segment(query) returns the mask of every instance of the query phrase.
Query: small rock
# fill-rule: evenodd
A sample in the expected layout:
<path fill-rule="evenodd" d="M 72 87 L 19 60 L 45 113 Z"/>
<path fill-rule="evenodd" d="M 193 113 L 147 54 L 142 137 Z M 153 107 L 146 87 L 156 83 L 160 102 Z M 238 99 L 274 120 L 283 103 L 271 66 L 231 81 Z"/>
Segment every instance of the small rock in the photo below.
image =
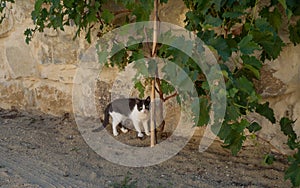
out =
<path fill-rule="evenodd" d="M 74 138 L 74 136 L 73 135 L 70 135 L 66 136 L 66 139 L 69 140 L 73 140 Z"/>
<path fill-rule="evenodd" d="M 94 172 L 92 172 L 89 177 L 91 181 L 92 180 L 95 180 L 97 178 L 97 174 Z"/>
<path fill-rule="evenodd" d="M 70 175 L 70 173 L 66 171 L 63 173 L 63 177 L 69 177 Z"/>

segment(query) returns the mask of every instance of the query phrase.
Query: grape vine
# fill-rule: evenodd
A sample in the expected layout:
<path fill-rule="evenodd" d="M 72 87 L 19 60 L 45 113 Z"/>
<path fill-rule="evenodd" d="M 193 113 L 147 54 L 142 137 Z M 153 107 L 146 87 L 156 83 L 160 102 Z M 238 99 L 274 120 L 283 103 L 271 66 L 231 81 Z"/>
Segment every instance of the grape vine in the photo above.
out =
<path fill-rule="evenodd" d="M 298 136 L 294 133 L 293 126 L 295 120 L 291 120 L 286 117 L 276 120 L 268 102 L 262 103 L 261 96 L 255 91 L 254 80 L 260 80 L 260 71 L 265 61 L 278 58 L 282 49 L 287 43 L 282 40 L 278 33 L 285 28 L 289 33 L 290 42 L 295 45 L 300 43 L 300 19 L 296 19 L 300 14 L 300 5 L 297 0 L 272 0 L 268 1 L 252 0 L 182 0 L 188 9 L 185 20 L 186 29 L 195 33 L 217 56 L 226 82 L 227 96 L 227 109 L 221 129 L 218 135 L 224 142 L 224 148 L 230 149 L 233 155 L 237 155 L 247 137 L 245 133 L 247 131 L 254 134 L 262 128 L 257 122 L 250 122 L 245 118 L 249 114 L 255 112 L 266 118 L 272 123 L 279 123 L 282 131 L 287 137 L 287 143 L 290 148 L 295 151 L 295 155 L 289 157 L 290 165 L 285 174 L 285 178 L 290 180 L 294 186 L 300 186 L 300 144 Z M 114 12 L 105 7 L 109 0 L 36 0 L 31 16 L 35 24 L 35 28 L 29 28 L 25 31 L 26 43 L 30 42 L 35 32 L 43 32 L 45 28 L 50 28 L 64 30 L 64 26 L 75 26 L 77 31 L 74 37 L 78 37 L 81 33 L 85 33 L 86 40 L 91 43 L 91 30 L 97 30 L 101 34 L 106 26 L 115 27 L 114 22 L 116 16 L 120 13 L 126 13 L 124 25 L 134 21 L 148 21 L 153 8 L 153 2 L 149 0 L 117 0 L 113 2 L 123 8 L 119 11 Z M 200 109 L 198 126 L 204 126 L 208 123 L 211 104 L 208 84 L 203 73 L 186 54 L 177 49 L 162 44 L 157 47 L 157 56 L 174 62 L 186 72 L 195 84 L 200 101 Z M 122 69 L 129 63 L 145 57 L 145 48 L 146 44 L 137 44 L 123 49 L 110 58 L 110 66 L 117 66 Z M 159 80 L 159 85 L 157 89 L 162 99 L 169 99 L 168 95 L 176 97 L 175 89 L 167 81 Z M 0 0 L 0 12 L 4 11 L 7 1 L 13 4 L 14 0 Z M 144 83 L 137 81 L 135 85 L 142 95 L 145 89 Z M 168 0 L 160 0 L 160 3 L 166 3 Z M 145 71 L 151 67 L 144 67 Z M 4 19 L 1 16 L 0 23 Z M 137 66 L 145 66 L 141 64 Z"/>

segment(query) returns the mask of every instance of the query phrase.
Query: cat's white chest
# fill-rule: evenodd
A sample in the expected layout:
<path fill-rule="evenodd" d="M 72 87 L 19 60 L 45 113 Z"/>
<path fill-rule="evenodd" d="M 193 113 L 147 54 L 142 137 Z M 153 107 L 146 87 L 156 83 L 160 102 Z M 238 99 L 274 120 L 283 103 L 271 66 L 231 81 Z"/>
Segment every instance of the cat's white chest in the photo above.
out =
<path fill-rule="evenodd" d="M 140 121 L 144 121 L 149 119 L 150 115 L 149 116 L 149 112 L 148 110 L 144 110 L 144 109 L 140 111 L 139 112 L 136 106 L 135 106 L 131 114 L 130 115 L 130 119 Z"/>

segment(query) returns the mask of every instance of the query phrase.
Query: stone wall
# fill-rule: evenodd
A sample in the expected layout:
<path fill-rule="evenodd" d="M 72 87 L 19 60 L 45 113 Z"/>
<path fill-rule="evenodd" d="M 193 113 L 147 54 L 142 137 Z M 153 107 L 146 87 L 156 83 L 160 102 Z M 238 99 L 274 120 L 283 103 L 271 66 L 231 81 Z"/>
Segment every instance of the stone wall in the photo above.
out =
<path fill-rule="evenodd" d="M 66 112 L 72 112 L 71 96 L 73 81 L 73 77 L 76 70 L 77 58 L 79 52 L 81 48 L 79 40 L 72 40 L 74 32 L 73 28 L 67 28 L 66 32 L 60 32 L 47 30 L 42 34 L 36 34 L 33 41 L 28 46 L 25 42 L 24 32 L 28 27 L 32 27 L 32 22 L 30 16 L 33 6 L 34 0 L 27 0 L 25 1 L 16 1 L 16 4 L 10 5 L 6 12 L 6 18 L 0 26 L 0 103 L 0 107 L 7 108 L 15 107 L 21 109 L 25 109 L 36 110 L 55 115 L 60 115 Z"/>
<path fill-rule="evenodd" d="M 47 30 L 41 34 L 36 34 L 30 45 L 25 44 L 24 30 L 33 25 L 30 14 L 33 8 L 34 0 L 24 0 L 22 1 L 17 1 L 6 10 L 7 17 L 0 26 L 0 107 L 8 109 L 14 106 L 19 109 L 32 110 L 36 110 L 55 115 L 60 115 L 73 112 L 72 103 L 72 97 L 73 79 L 78 67 L 78 62 L 84 52 L 89 46 L 82 37 L 73 41 L 74 32 L 74 28 L 66 28 L 66 32 Z M 300 46 L 288 45 L 282 53 L 279 59 L 269 63 L 263 68 L 262 82 L 258 83 L 258 89 L 275 110 L 277 119 L 285 115 L 294 119 L 299 119 L 296 123 L 295 128 L 300 136 L 300 50 Z M 164 5 L 160 11 L 160 20 L 182 25 L 185 11 L 182 1 L 169 1 L 168 5 Z M 279 130 L 279 125 L 272 125 L 265 119 L 254 115 L 253 118 L 262 123 L 264 129 L 258 134 L 262 137 L 269 141 L 277 148 L 282 149 L 282 144 L 286 139 Z M 111 83 L 117 71 L 110 69 L 104 71 L 102 75 L 103 79 L 101 83 L 108 89 L 107 83 Z M 93 66 L 86 69 L 93 71 Z M 93 95 L 85 97 L 89 98 Z"/>
<path fill-rule="evenodd" d="M 271 106 L 274 110 L 276 119 L 279 121 L 281 117 L 288 117 L 294 120 L 297 120 L 294 125 L 294 129 L 299 136 L 300 134 L 300 65 L 300 46 L 295 46 L 291 44 L 286 46 L 278 59 L 268 63 L 263 67 L 262 74 L 262 79 L 258 86 L 259 90 L 263 97 L 265 101 L 269 101 Z M 264 118 L 258 117 L 254 115 L 253 118 L 263 125 L 263 129 L 259 132 L 259 136 L 270 142 L 277 149 L 283 153 L 288 153 L 289 150 L 286 145 L 282 144 L 287 142 L 287 139 L 280 130 L 280 126 L 278 122 L 274 125 Z"/>

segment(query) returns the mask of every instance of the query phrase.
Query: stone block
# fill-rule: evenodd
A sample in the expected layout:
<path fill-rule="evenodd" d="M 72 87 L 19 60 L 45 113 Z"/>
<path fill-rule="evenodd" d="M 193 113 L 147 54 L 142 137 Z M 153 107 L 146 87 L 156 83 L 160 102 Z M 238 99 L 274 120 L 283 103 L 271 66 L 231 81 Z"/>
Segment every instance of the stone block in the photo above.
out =
<path fill-rule="evenodd" d="M 15 42 L 13 46 L 10 46 L 6 48 L 6 56 L 7 62 L 11 72 L 13 78 L 27 77 L 32 76 L 38 76 L 38 71 L 36 66 L 35 59 L 31 53 L 31 51 L 29 47 L 22 41 L 23 42 Z"/>
<path fill-rule="evenodd" d="M 3 108 L 9 109 L 10 108 L 13 106 L 20 109 L 25 109 L 26 101 L 24 95 L 25 97 L 25 91 L 23 87 L 22 82 L 19 80 L 14 80 L 10 81 L 0 82 L 0 107 Z"/>
<path fill-rule="evenodd" d="M 3 14 L 5 17 L 1 24 L 0 25 L 0 38 L 7 37 L 12 29 L 13 29 L 14 25 L 14 23 L 13 14 L 6 8 L 3 13 Z M 2 16 L 1 13 L 0 16 Z"/>
<path fill-rule="evenodd" d="M 63 83 L 47 81 L 43 80 L 39 80 L 38 82 L 34 83 L 33 88 L 34 86 L 34 92 L 36 103 L 36 109 L 41 111 L 45 113 L 56 115 L 61 115 L 67 112 L 72 112 L 72 84 L 63 84 Z"/>
<path fill-rule="evenodd" d="M 52 31 L 48 30 L 46 35 L 38 35 L 37 46 L 39 46 L 37 54 L 39 61 L 40 64 L 75 64 L 77 61 L 78 51 L 80 47 L 79 45 L 79 41 L 77 40 L 73 40 L 73 36 L 65 35 L 61 35 L 58 33 L 53 33 Z"/>
<path fill-rule="evenodd" d="M 46 79 L 56 81 L 63 83 L 69 83 L 69 84 L 73 83 L 73 79 L 76 71 L 76 66 L 74 65 L 69 64 L 65 65 L 57 64 L 48 64 L 46 65 L 40 65 L 39 68 L 41 73 L 41 77 L 42 79 Z"/>

